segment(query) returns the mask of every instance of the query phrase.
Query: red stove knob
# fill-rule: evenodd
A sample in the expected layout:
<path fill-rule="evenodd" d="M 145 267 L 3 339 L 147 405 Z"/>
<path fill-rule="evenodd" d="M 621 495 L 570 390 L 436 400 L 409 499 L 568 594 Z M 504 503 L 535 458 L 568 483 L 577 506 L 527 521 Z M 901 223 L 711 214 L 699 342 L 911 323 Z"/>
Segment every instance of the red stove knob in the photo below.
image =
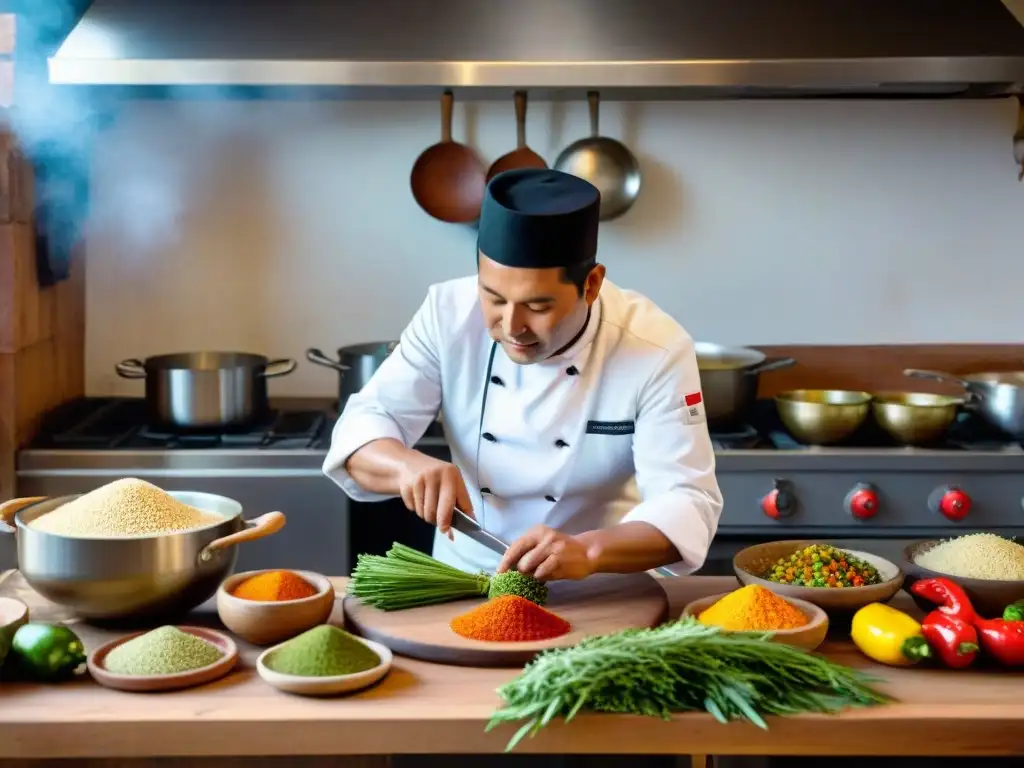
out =
<path fill-rule="evenodd" d="M 863 483 L 858 483 L 849 493 L 844 501 L 845 507 L 849 514 L 855 518 L 861 520 L 870 519 L 877 514 L 879 506 L 879 499 L 877 491 L 873 486 Z"/>
<path fill-rule="evenodd" d="M 969 513 L 972 506 L 972 498 L 957 486 L 937 488 L 930 496 L 929 505 L 932 510 L 940 513 L 950 520 L 957 522 L 963 520 Z"/>
<path fill-rule="evenodd" d="M 787 481 L 776 478 L 773 489 L 761 499 L 761 507 L 764 514 L 773 519 L 778 519 L 790 516 L 796 511 L 796 498 L 792 491 L 791 484 Z"/>

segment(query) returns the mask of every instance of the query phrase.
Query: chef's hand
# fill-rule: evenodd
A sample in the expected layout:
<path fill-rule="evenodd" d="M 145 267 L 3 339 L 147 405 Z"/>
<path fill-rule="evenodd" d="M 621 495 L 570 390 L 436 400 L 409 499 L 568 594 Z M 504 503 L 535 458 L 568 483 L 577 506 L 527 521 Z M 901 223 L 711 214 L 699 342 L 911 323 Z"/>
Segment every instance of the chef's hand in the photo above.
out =
<path fill-rule="evenodd" d="M 414 451 L 405 464 L 399 480 L 400 495 L 407 508 L 451 538 L 453 535 L 450 528 L 455 507 L 473 517 L 472 503 L 460 471 L 455 465 Z"/>
<path fill-rule="evenodd" d="M 595 573 L 596 567 L 589 554 L 587 546 L 577 538 L 543 525 L 537 525 L 510 545 L 497 569 L 498 574 L 513 569 L 541 580 L 583 579 Z"/>

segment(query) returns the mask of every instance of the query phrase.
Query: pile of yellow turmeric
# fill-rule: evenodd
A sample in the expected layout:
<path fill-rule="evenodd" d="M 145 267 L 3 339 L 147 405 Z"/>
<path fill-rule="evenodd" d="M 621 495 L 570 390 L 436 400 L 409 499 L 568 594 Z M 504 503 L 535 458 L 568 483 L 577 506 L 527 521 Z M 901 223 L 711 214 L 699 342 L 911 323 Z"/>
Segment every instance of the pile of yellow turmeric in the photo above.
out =
<path fill-rule="evenodd" d="M 809 621 L 802 611 L 770 590 L 757 585 L 747 585 L 725 596 L 701 613 L 697 618 L 702 623 L 719 627 L 728 631 L 772 631 L 798 628 L 806 625 Z"/>

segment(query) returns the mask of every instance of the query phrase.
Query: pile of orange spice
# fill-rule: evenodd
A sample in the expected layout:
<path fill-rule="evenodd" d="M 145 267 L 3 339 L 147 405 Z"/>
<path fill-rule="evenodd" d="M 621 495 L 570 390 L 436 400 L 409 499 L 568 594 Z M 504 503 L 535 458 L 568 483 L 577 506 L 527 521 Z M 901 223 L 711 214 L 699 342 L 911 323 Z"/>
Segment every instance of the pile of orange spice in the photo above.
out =
<path fill-rule="evenodd" d="M 723 597 L 699 615 L 698 620 L 703 624 L 717 626 L 728 631 L 767 631 L 799 628 L 808 624 L 808 618 L 801 610 L 773 592 L 758 585 L 747 585 Z"/>
<path fill-rule="evenodd" d="M 246 579 L 234 588 L 231 594 L 241 599 L 256 601 L 287 601 L 310 597 L 318 594 L 318 589 L 297 574 L 286 570 L 276 570 L 258 574 Z"/>
<path fill-rule="evenodd" d="M 523 642 L 548 640 L 567 634 L 571 629 L 570 623 L 553 613 L 524 598 L 514 595 L 503 595 L 453 619 L 450 624 L 451 629 L 457 634 L 468 639 L 497 642 Z"/>

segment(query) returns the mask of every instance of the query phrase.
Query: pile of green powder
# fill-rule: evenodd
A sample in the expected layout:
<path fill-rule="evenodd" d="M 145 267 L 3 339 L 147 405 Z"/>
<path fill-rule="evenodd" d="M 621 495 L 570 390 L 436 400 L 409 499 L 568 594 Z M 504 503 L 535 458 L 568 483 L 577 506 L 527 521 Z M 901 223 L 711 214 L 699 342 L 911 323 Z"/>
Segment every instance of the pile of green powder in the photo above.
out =
<path fill-rule="evenodd" d="M 183 673 L 211 665 L 223 657 L 223 653 L 217 647 L 199 637 L 182 631 L 172 626 L 163 626 L 131 640 L 115 648 L 107 654 L 104 665 L 109 672 L 124 675 L 146 676 Z"/>
<path fill-rule="evenodd" d="M 353 674 L 374 668 L 381 663 L 380 657 L 371 649 L 355 637 L 335 626 L 322 625 L 309 630 L 287 642 L 268 656 L 264 663 L 269 669 L 282 674 L 310 677 L 324 677 Z"/>

